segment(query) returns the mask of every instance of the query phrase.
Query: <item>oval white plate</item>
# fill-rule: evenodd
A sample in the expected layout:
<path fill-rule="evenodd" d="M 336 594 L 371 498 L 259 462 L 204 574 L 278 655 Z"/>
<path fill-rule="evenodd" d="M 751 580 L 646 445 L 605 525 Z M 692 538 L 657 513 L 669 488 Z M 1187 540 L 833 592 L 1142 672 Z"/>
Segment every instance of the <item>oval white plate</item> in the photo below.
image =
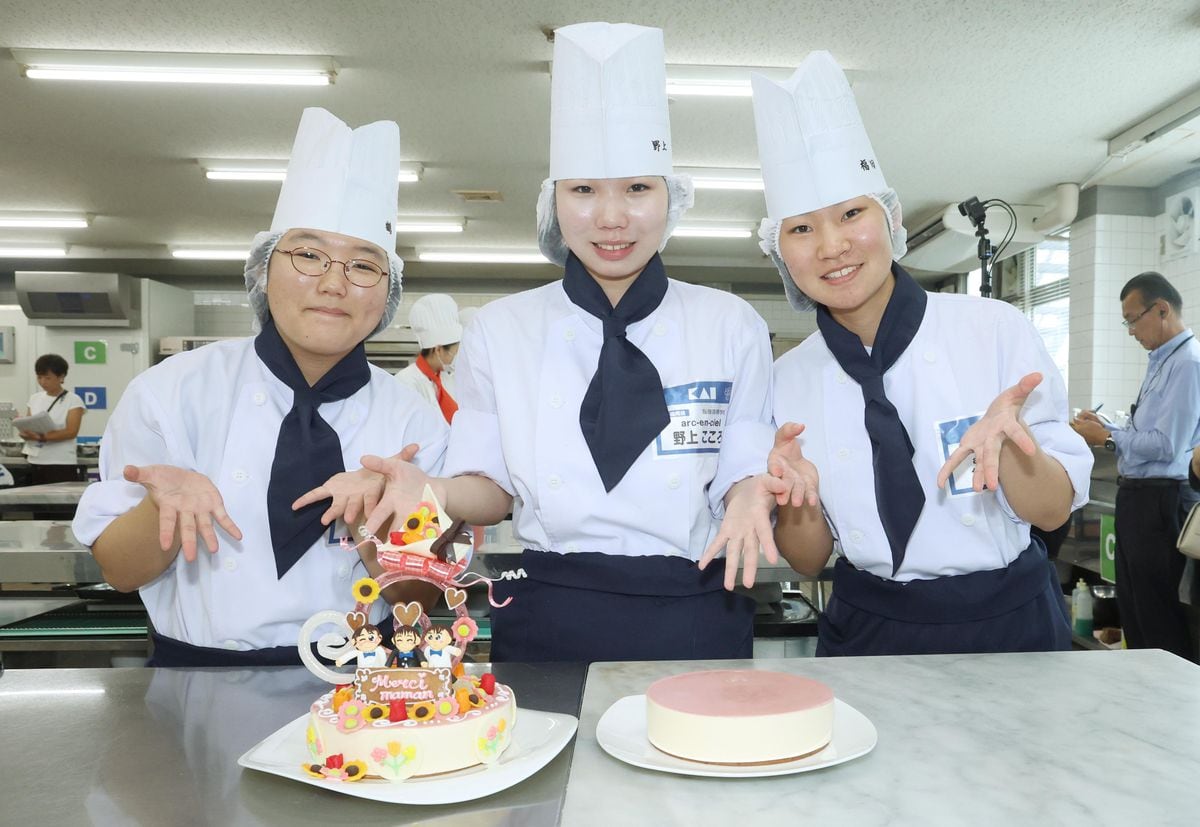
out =
<path fill-rule="evenodd" d="M 863 715 L 847 703 L 835 698 L 832 741 L 820 751 L 799 759 L 782 763 L 744 766 L 726 766 L 684 760 L 659 751 L 649 741 L 646 734 L 645 695 L 625 696 L 606 709 L 597 726 L 597 740 L 605 751 L 619 760 L 641 768 L 686 775 L 714 777 L 762 777 L 791 774 L 824 768 L 851 760 L 870 752 L 877 743 L 877 733 L 873 724 Z"/>
<path fill-rule="evenodd" d="M 574 716 L 520 708 L 510 746 L 491 767 L 478 766 L 426 779 L 416 778 L 400 783 L 370 779 L 354 782 L 331 781 L 310 776 L 300 768 L 308 758 L 305 736 L 309 715 L 304 715 L 281 728 L 241 756 L 238 761 L 241 766 L 277 775 L 343 794 L 385 802 L 415 805 L 440 805 L 474 800 L 499 792 L 528 778 L 552 760 L 570 740 L 575 733 L 578 721 Z"/>

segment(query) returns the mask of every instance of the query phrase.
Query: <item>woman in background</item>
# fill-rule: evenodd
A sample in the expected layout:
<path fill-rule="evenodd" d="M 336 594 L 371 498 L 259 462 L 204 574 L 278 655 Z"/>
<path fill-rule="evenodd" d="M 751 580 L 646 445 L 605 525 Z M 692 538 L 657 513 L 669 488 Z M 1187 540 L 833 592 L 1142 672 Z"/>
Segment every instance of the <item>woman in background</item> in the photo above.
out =
<path fill-rule="evenodd" d="M 78 395 L 62 386 L 69 370 L 65 358 L 55 354 L 44 354 L 35 361 L 36 380 L 41 390 L 30 397 L 26 413 L 29 417 L 45 412 L 56 426 L 51 430 L 40 433 L 21 429 L 18 434 L 27 441 L 24 451 L 32 470 L 32 485 L 79 480 L 75 441 L 78 434 L 85 409 L 83 401 Z"/>

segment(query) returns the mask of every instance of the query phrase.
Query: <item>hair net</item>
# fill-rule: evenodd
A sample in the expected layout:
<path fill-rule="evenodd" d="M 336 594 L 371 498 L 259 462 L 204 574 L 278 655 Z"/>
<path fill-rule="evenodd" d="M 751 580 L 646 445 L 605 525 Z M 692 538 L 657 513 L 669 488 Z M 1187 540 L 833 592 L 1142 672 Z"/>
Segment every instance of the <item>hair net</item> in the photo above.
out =
<path fill-rule="evenodd" d="M 552 262 L 560 266 L 565 265 L 569 251 L 561 233 L 557 216 L 555 194 L 555 180 L 545 179 L 542 184 L 537 204 L 537 228 L 539 248 L 543 255 Z M 661 252 L 682 217 L 694 204 L 694 187 L 691 177 L 685 174 L 663 176 L 667 186 L 668 200 L 666 229 L 658 249 Z"/>
<path fill-rule="evenodd" d="M 814 303 L 797 286 L 790 274 L 780 252 L 779 237 L 782 220 L 767 218 L 763 218 L 758 231 L 760 249 L 771 258 L 782 278 L 787 298 L 794 310 L 807 311 L 815 309 Z M 892 260 L 899 260 L 907 253 L 907 232 L 902 222 L 902 209 L 896 190 L 889 189 L 879 193 L 866 194 L 881 206 L 891 238 Z"/>
<path fill-rule="evenodd" d="M 249 301 L 255 316 L 254 331 L 258 331 L 269 315 L 269 307 L 266 293 L 269 263 L 272 254 L 285 231 L 267 231 L 256 234 L 244 267 L 244 277 Z M 387 299 L 380 322 L 368 337 L 376 335 L 390 325 L 401 302 L 403 262 L 395 252 L 388 251 L 389 266 Z"/>

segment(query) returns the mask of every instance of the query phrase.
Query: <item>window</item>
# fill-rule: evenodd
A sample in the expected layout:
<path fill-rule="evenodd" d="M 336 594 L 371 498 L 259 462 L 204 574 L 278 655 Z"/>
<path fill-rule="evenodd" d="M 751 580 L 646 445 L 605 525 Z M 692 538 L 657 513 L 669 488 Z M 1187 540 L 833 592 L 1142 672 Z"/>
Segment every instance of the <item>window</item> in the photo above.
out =
<path fill-rule="evenodd" d="M 1015 256 L 1014 294 L 1003 297 L 1022 310 L 1030 319 L 1042 337 L 1047 350 L 1066 382 L 1068 374 L 1069 338 L 1069 241 L 1065 236 L 1048 239 Z"/>

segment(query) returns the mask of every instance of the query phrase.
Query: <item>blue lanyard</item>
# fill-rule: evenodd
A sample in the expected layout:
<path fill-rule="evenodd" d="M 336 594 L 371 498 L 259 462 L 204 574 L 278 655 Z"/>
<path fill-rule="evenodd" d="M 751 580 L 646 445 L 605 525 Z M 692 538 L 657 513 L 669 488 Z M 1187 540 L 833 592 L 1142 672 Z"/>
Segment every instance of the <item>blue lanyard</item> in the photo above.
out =
<path fill-rule="evenodd" d="M 1130 416 L 1131 426 L 1136 416 L 1136 412 L 1144 394 L 1159 376 L 1171 358 L 1183 347 L 1194 338 L 1194 334 L 1189 336 L 1177 345 L 1167 356 L 1163 361 L 1150 379 L 1145 383 L 1139 391 L 1137 399 L 1131 407 Z"/>

